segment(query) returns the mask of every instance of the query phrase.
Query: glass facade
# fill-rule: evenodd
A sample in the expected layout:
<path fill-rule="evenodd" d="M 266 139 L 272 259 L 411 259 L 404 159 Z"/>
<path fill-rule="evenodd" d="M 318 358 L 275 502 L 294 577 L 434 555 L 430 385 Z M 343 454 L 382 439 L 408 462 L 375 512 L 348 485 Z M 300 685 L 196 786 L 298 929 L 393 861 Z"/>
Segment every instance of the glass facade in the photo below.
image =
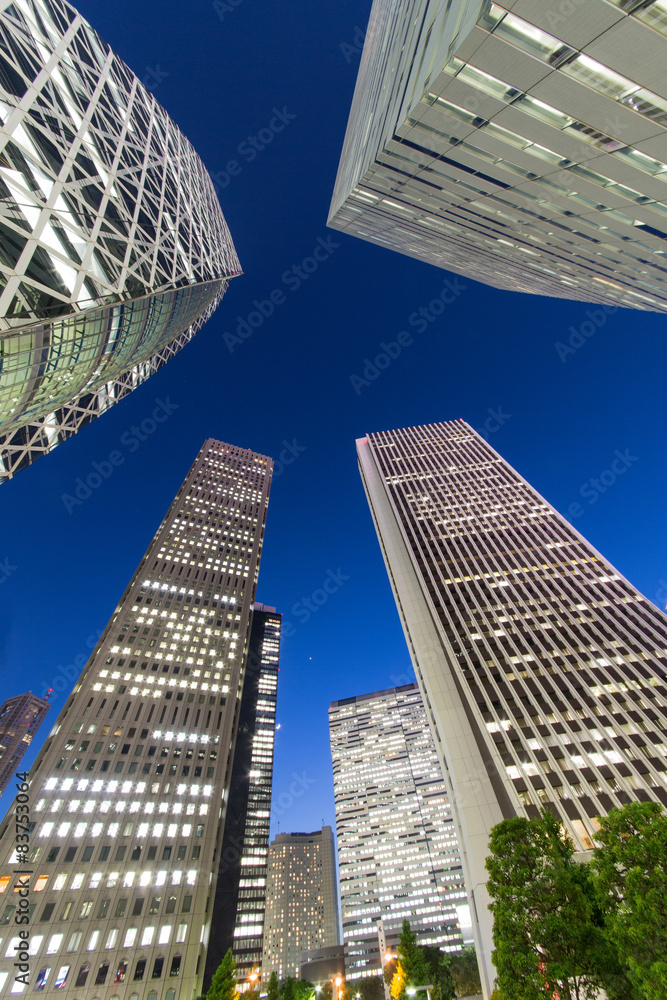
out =
<path fill-rule="evenodd" d="M 29 692 L 28 693 L 7 699 L 0 707 L 0 795 L 4 791 L 18 769 L 23 756 L 50 709 L 50 702 L 46 699 L 40 698 Z"/>
<path fill-rule="evenodd" d="M 26 0 L 0 11 L 0 193 L 4 207 L 0 236 L 0 430 L 7 438 L 19 428 L 50 420 L 58 434 L 58 410 L 144 363 L 189 330 L 241 270 L 213 186 L 199 157 L 161 106 L 72 6 L 62 1 Z"/>
<path fill-rule="evenodd" d="M 333 702 L 328 712 L 333 765 L 343 930 L 348 978 L 381 974 L 385 961 L 383 951 L 396 947 L 403 919 L 408 919 L 420 943 L 455 952 L 463 943 L 458 911 L 467 909 L 467 896 L 449 798 L 418 684 L 409 684 L 402 687 Z M 378 936 L 377 921 L 382 921 L 382 948 Z"/>
<path fill-rule="evenodd" d="M 667 310 L 667 165 L 663 136 L 667 123 L 667 92 L 659 81 L 667 47 L 664 10 L 659 4 L 635 5 L 593 0 L 563 16 L 536 3 L 522 3 L 519 14 L 491 0 L 445 2 L 375 0 L 331 209 L 331 226 L 500 288 L 660 312 Z"/>
<path fill-rule="evenodd" d="M 57 978 L 63 978 L 62 989 L 75 988 L 77 1000 L 99 997 L 101 987 L 124 1000 L 190 1000 L 201 993 L 242 689 L 272 467 L 270 458 L 210 439 L 203 446 L 80 676 L 31 772 L 31 828 L 29 854 L 31 977 L 29 989 L 52 989 Z M 0 909 L 0 995 L 28 991 L 14 980 L 13 957 L 18 932 L 13 920 L 20 888 L 13 823 L 5 822 L 0 830 L 0 890 L 6 902 Z"/>
<path fill-rule="evenodd" d="M 590 850 L 598 816 L 634 799 L 667 805 L 667 617 L 640 594 L 471 427 L 459 420 L 374 434 L 357 442 L 361 471 L 419 683 L 435 733 L 457 825 L 465 875 L 487 989 L 493 980 L 490 964 L 491 940 L 484 865 L 490 828 L 508 815 L 534 815 L 545 806 L 560 820 L 580 851 Z"/>

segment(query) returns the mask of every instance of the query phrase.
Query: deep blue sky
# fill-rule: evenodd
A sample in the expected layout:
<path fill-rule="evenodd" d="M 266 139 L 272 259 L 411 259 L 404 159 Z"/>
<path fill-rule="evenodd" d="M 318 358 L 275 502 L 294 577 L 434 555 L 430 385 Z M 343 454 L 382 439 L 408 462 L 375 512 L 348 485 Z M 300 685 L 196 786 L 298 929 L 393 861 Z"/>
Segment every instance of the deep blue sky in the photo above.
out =
<path fill-rule="evenodd" d="M 276 606 L 296 628 L 283 646 L 274 796 L 287 796 L 297 773 L 307 786 L 280 818 L 280 831 L 310 830 L 334 819 L 326 708 L 331 700 L 404 683 L 412 672 L 356 466 L 354 440 L 369 431 L 463 417 L 480 429 L 493 409 L 509 416 L 489 440 L 559 511 L 581 502 L 577 527 L 652 601 L 667 601 L 667 547 L 665 543 L 665 318 L 651 314 L 621 310 L 563 364 L 553 346 L 586 320 L 587 305 L 493 290 L 465 279 L 462 294 L 371 384 L 356 395 L 349 379 L 405 327 L 409 316 L 440 292 L 446 274 L 440 270 L 326 229 L 326 218 L 358 65 L 350 49 L 368 19 L 369 0 L 293 1 L 287 6 L 261 0 L 221 3 L 222 21 L 211 2 L 120 0 L 105 4 L 85 1 L 79 8 L 164 105 L 222 184 L 229 159 L 243 168 L 220 192 L 220 200 L 246 274 L 234 280 L 218 312 L 191 344 L 129 399 L 0 489 L 0 518 L 4 528 L 0 564 L 13 569 L 1 584 L 0 697 L 51 686 L 68 664 L 88 656 L 87 638 L 103 628 L 203 441 L 209 435 L 277 457 L 288 441 L 303 451 L 274 481 L 257 599 Z M 85 503 L 68 513 L 61 497 L 118 448 L 126 460 Z M 250 338 L 230 353 L 223 336 L 277 287 L 287 298 Z M 578 492 L 626 449 L 637 459 L 593 505 Z M 178 409 L 134 452 L 120 439 L 167 397 Z M 291 290 L 280 277 L 331 236 L 335 251 L 299 289 Z M 251 163 L 241 143 L 269 126 L 276 108 L 296 116 Z M 339 590 L 305 623 L 295 605 L 321 586 L 330 571 L 346 576 Z M 72 685 L 53 698 L 51 715 L 34 746 L 41 745 Z"/>

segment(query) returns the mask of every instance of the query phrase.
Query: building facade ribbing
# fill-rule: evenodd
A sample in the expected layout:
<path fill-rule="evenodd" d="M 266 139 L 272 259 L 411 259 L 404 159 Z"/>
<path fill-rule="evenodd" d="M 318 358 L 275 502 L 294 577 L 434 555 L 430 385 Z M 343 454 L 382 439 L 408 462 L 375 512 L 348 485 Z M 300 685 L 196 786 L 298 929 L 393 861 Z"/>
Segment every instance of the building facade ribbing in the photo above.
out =
<path fill-rule="evenodd" d="M 277 692 L 279 668 L 281 617 L 275 608 L 256 603 L 253 610 L 245 675 L 231 777 L 229 796 L 212 921 L 213 932 L 207 956 L 205 984 L 209 982 L 228 949 L 232 948 L 241 992 L 251 986 L 250 975 L 261 971 L 266 900 Z"/>
<path fill-rule="evenodd" d="M 623 0 L 590 0 L 564 8 L 531 0 L 399 0 L 374 0 L 328 223 L 337 229 L 499 288 L 661 312 L 667 311 L 667 153 L 667 87 L 662 69 L 667 53 L 667 8 L 662 0 L 628 4 Z"/>
<path fill-rule="evenodd" d="M 384 963 L 376 922 L 382 921 L 384 948 L 396 949 L 403 919 L 408 919 L 420 943 L 452 951 L 460 949 L 463 943 L 457 907 L 467 910 L 467 896 L 448 793 L 417 683 L 333 702 L 328 712 L 333 766 L 342 920 L 348 978 L 381 974 Z"/>
<path fill-rule="evenodd" d="M 272 467 L 271 459 L 209 438 L 202 447 L 66 703 L 31 772 L 30 917 L 30 991 L 69 990 L 80 1000 L 112 994 L 120 1000 L 190 1000 L 201 992 L 248 644 Z M 12 825 L 5 823 L 0 834 L 0 892 L 6 892 L 0 918 L 0 992 L 19 993 L 27 988 L 13 983 L 17 878 Z"/>
<path fill-rule="evenodd" d="M 324 826 L 322 830 L 309 833 L 294 833 L 278 834 L 270 845 L 262 969 L 263 989 L 274 971 L 280 980 L 288 976 L 299 978 L 302 953 L 341 943 L 334 833 L 330 826 Z"/>
<path fill-rule="evenodd" d="M 170 346 L 183 346 L 204 315 L 217 304 L 240 266 L 209 175 L 196 152 L 154 97 L 66 0 L 28 0 L 2 8 L 0 22 L 5 54 L 0 82 L 0 190 L 5 208 L 0 227 L 0 343 L 3 359 L 0 381 L 0 451 L 5 479 L 56 445 L 101 413 L 168 359 Z"/>
<path fill-rule="evenodd" d="M 467 423 L 460 420 L 368 435 L 357 442 L 361 472 L 400 616 L 451 794 L 486 997 L 492 988 L 491 927 L 484 865 L 490 830 L 498 821 L 514 815 L 533 816 L 546 805 L 564 825 L 579 850 L 590 850 L 597 816 L 635 799 L 667 804 L 667 616 L 643 597 Z"/>
<path fill-rule="evenodd" d="M 0 794 L 2 794 L 17 770 L 24 754 L 45 718 L 50 708 L 48 699 L 38 697 L 30 692 L 7 699 L 0 707 Z"/>

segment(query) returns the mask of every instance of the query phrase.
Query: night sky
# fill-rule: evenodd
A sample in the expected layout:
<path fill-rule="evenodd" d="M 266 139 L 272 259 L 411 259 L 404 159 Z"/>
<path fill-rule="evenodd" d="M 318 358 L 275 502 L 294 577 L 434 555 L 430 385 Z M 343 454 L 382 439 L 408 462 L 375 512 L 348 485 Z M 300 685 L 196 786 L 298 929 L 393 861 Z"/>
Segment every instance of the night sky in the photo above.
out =
<path fill-rule="evenodd" d="M 557 349 L 589 319 L 586 304 L 494 290 L 326 228 L 326 220 L 359 62 L 360 42 L 370 9 L 369 0 L 275 3 L 264 0 L 84 2 L 78 8 L 158 98 L 198 151 L 219 188 L 219 197 L 245 273 L 234 280 L 215 316 L 186 348 L 128 399 L 0 489 L 1 696 L 56 687 L 51 713 L 25 761 L 32 761 L 205 438 L 213 437 L 282 459 L 273 484 L 257 598 L 283 612 L 292 634 L 283 642 L 274 791 L 281 832 L 312 830 L 335 821 L 326 711 L 331 700 L 407 683 L 412 671 L 356 465 L 354 440 L 368 432 L 462 417 L 488 434 L 490 443 L 534 486 L 584 534 L 647 597 L 662 607 L 667 599 L 667 548 L 665 544 L 665 317 L 620 309 L 562 360 Z M 81 505 L 67 505 L 62 498 L 117 449 L 125 460 Z M 378 377 L 361 384 L 365 363 L 405 329 L 413 339 Z M 448 277 L 456 290 L 442 315 L 412 326 L 408 319 L 440 294 Z M 264 308 L 277 288 L 279 304 L 245 340 L 237 334 L 251 311 Z M 617 450 L 627 456 L 626 470 L 602 493 L 591 483 L 612 466 Z M 134 432 L 162 401 L 171 414 L 142 442 Z M 337 580 L 338 589 L 312 613 L 304 605 L 328 578 Z M 300 266 L 318 245 L 321 264 L 309 275 Z"/>

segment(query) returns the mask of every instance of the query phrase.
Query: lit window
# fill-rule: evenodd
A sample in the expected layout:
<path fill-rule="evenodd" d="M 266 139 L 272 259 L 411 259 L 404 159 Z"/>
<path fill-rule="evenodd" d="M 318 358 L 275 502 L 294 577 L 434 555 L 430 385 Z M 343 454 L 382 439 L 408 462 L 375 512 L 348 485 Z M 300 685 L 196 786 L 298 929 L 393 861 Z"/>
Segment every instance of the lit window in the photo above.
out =
<path fill-rule="evenodd" d="M 160 930 L 158 940 L 158 944 L 166 944 L 169 942 L 172 926 L 170 925 L 163 925 Z"/>
<path fill-rule="evenodd" d="M 143 929 L 141 940 L 141 947 L 149 946 L 152 942 L 155 930 L 155 927 L 149 926 Z"/>
<path fill-rule="evenodd" d="M 134 944 L 136 939 L 137 933 L 137 928 L 129 928 L 126 932 L 125 937 L 123 943 L 123 948 L 132 947 Z"/>
<path fill-rule="evenodd" d="M 46 951 L 47 954 L 55 954 L 59 949 L 62 943 L 64 935 L 61 933 L 52 935 L 48 943 Z"/>

